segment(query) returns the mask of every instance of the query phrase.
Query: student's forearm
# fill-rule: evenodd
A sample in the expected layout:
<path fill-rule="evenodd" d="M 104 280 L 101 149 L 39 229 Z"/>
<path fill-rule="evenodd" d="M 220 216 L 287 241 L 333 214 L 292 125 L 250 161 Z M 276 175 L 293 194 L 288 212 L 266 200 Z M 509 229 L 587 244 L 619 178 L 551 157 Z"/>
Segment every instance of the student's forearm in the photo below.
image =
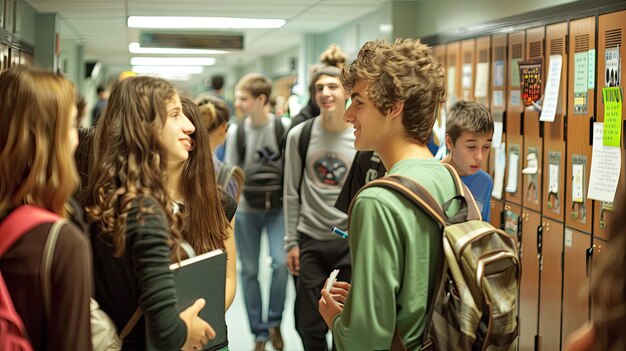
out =
<path fill-rule="evenodd" d="M 236 247 L 234 235 L 235 218 L 233 217 L 230 224 L 230 228 L 228 231 L 228 237 L 225 243 L 225 246 L 227 254 L 227 270 L 226 274 L 225 295 L 225 310 L 227 311 L 232 304 L 235 296 L 236 290 L 236 264 L 237 260 L 236 253 Z"/>

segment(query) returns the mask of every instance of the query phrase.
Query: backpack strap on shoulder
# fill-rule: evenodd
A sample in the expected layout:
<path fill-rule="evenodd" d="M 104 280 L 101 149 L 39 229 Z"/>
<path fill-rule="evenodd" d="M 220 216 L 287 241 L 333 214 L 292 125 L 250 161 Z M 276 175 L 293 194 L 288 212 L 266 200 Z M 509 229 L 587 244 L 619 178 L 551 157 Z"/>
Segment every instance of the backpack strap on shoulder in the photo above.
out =
<path fill-rule="evenodd" d="M 245 122 L 246 118 L 244 118 L 237 122 L 236 139 L 236 143 L 237 149 L 239 156 L 240 163 L 243 164 L 245 157 L 246 148 L 245 147 L 245 128 L 244 130 Z"/>
<path fill-rule="evenodd" d="M 450 219 L 452 223 L 457 223 L 469 220 L 482 220 L 481 211 L 476 202 L 471 192 L 463 182 L 454 168 L 450 164 L 442 163 L 444 166 L 450 173 L 454 181 L 458 195 L 444 204 L 443 209 L 445 212 L 454 200 L 461 200 L 461 207 L 459 213 Z"/>
<path fill-rule="evenodd" d="M 303 182 L 306 165 L 306 159 L 309 145 L 312 133 L 313 122 L 318 118 L 316 117 L 305 120 L 303 123 L 303 128 L 300 135 L 298 142 L 298 151 L 302 166 L 301 169 L 301 174 L 300 181 L 298 187 L 299 200 L 301 195 L 301 190 Z"/>
<path fill-rule="evenodd" d="M 274 124 L 275 134 L 278 148 L 278 152 L 281 156 L 283 154 L 285 137 L 285 130 L 281 117 L 275 116 L 274 117 Z"/>
<path fill-rule="evenodd" d="M 62 217 L 57 214 L 36 206 L 30 205 L 23 205 L 16 209 L 0 223 L 0 233 L 3 233 L 0 237 L 0 257 L 18 240 L 22 237 L 22 235 L 41 224 L 58 221 Z"/>

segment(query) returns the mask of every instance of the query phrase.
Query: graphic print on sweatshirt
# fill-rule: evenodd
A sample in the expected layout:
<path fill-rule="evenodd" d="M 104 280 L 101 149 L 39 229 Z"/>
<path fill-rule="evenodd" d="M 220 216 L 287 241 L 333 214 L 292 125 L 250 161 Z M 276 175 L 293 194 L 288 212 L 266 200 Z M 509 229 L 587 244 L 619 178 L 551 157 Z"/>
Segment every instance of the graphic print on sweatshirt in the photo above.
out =
<path fill-rule="evenodd" d="M 347 165 L 349 164 L 350 160 L 342 159 L 337 153 L 331 152 L 319 152 L 310 158 L 314 162 L 308 167 L 312 167 L 313 173 L 315 176 L 313 180 L 316 185 L 322 188 L 332 188 L 341 187 L 349 170 Z"/>

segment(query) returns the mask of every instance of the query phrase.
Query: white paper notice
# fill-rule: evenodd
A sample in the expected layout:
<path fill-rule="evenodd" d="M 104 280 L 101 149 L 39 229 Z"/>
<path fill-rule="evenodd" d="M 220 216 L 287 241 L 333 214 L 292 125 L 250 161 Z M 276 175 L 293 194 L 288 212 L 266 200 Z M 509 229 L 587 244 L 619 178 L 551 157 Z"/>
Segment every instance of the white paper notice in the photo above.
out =
<path fill-rule="evenodd" d="M 499 147 L 495 148 L 495 161 L 496 163 L 494 173 L 494 183 L 492 192 L 491 196 L 499 200 L 502 199 L 502 193 L 504 182 L 504 177 L 506 165 L 506 148 L 503 142 Z"/>
<path fill-rule="evenodd" d="M 487 97 L 488 92 L 489 72 L 489 63 L 482 62 L 477 64 L 476 71 L 475 94 L 475 98 L 483 98 Z"/>
<path fill-rule="evenodd" d="M 511 106 L 520 106 L 521 104 L 521 94 L 520 90 L 511 90 L 510 93 L 510 98 L 509 96 Z"/>
<path fill-rule="evenodd" d="M 500 122 L 494 121 L 494 130 L 491 144 L 492 148 L 499 148 L 502 143 L 503 127 L 503 122 Z"/>
<path fill-rule="evenodd" d="M 562 64 L 562 55 L 550 55 L 550 59 L 549 68 L 541 114 L 540 121 L 548 122 L 552 122 L 554 121 L 557 108 L 561 78 Z"/>
<path fill-rule="evenodd" d="M 513 193 L 517 192 L 518 175 L 518 171 L 519 153 L 509 153 L 509 163 L 508 176 L 506 188 L 506 192 Z"/>
<path fill-rule="evenodd" d="M 576 203 L 582 203 L 584 199 L 583 198 L 583 190 L 584 170 L 582 164 L 573 164 L 572 167 L 572 201 Z"/>
<path fill-rule="evenodd" d="M 613 202 L 614 200 L 621 169 L 621 149 L 618 147 L 609 147 L 603 145 L 603 123 L 597 122 L 594 125 L 593 147 L 590 176 L 590 181 L 587 198 L 608 202 Z"/>
<path fill-rule="evenodd" d="M 471 63 L 467 64 L 467 63 L 462 65 L 462 88 L 465 89 L 471 89 L 472 87 L 472 65 Z"/>
<path fill-rule="evenodd" d="M 455 67 L 448 67 L 447 72 L 447 94 L 448 98 L 446 103 L 448 107 L 451 107 L 456 101 L 456 71 Z"/>
<path fill-rule="evenodd" d="M 549 190 L 548 188 L 549 193 L 558 193 L 559 191 L 559 165 L 555 164 L 549 164 Z"/>
<path fill-rule="evenodd" d="M 501 90 L 497 90 L 493 91 L 493 103 L 494 107 L 503 107 L 504 105 L 504 92 Z"/>

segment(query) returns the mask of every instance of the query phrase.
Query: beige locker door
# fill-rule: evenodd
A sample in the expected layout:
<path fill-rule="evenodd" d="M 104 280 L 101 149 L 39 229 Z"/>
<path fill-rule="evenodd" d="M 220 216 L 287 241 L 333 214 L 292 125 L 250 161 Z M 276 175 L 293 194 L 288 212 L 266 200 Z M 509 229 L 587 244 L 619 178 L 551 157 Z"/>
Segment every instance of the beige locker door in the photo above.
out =
<path fill-rule="evenodd" d="M 626 31 L 626 11 L 622 11 L 599 16 L 598 31 L 598 51 L 597 60 L 598 74 L 596 94 L 598 121 L 604 121 L 604 106 L 602 98 L 602 90 L 606 85 L 606 68 L 605 55 L 607 51 L 619 47 L 620 65 L 619 86 L 622 87 L 622 96 L 625 81 L 624 76 L 626 73 L 626 51 L 624 47 Z M 610 230 L 613 212 L 605 206 L 599 201 L 595 201 L 594 212 L 594 227 L 593 232 L 594 236 L 604 239 L 608 238 L 607 234 Z M 623 198 L 625 196 L 625 184 L 626 174 L 623 170 L 626 163 L 626 154 L 624 138 L 626 133 L 622 130 L 622 138 L 621 142 L 622 152 L 622 170 L 615 198 Z M 623 121 L 626 115 L 626 110 L 623 105 L 622 110 L 622 129 L 624 125 Z"/>
<path fill-rule="evenodd" d="M 432 50 L 433 52 L 433 56 L 440 61 L 445 70 L 446 64 L 446 45 L 444 44 L 438 44 L 440 45 L 435 45 Z"/>
<path fill-rule="evenodd" d="M 506 109 L 507 73 L 507 44 L 508 42 L 506 34 L 501 34 L 492 36 L 491 43 L 492 47 L 491 54 L 491 71 L 490 88 L 488 93 L 489 97 L 489 104 L 495 124 L 501 124 L 504 129 L 504 117 Z M 490 223 L 497 228 L 502 228 L 502 213 L 504 206 L 505 191 L 503 186 L 502 196 L 501 201 L 491 197 L 491 214 Z M 496 153 L 493 147 L 490 152 L 489 163 L 489 173 L 495 181 L 495 157 Z M 503 129 L 502 138 L 502 142 L 506 142 L 506 134 Z M 504 180 L 504 186 L 506 183 L 506 176 Z"/>
<path fill-rule="evenodd" d="M 540 350 L 559 350 L 560 345 L 561 309 L 561 301 L 562 269 L 561 260 L 563 248 L 563 240 L 564 230 L 563 223 L 544 217 L 542 219 L 542 258 L 540 261 L 541 270 L 540 289 L 540 303 L 539 320 Z"/>
<path fill-rule="evenodd" d="M 567 339 L 568 335 L 581 326 L 587 321 L 589 314 L 589 290 L 590 282 L 588 268 L 590 268 L 590 261 L 588 258 L 588 250 L 591 244 L 591 235 L 567 227 L 565 228 L 564 259 L 563 286 L 563 309 L 562 340 L 563 345 Z"/>
<path fill-rule="evenodd" d="M 564 22 L 546 26 L 546 63 L 544 71 L 548 73 L 553 57 L 556 61 L 559 55 L 562 61 L 562 65 L 559 83 L 559 89 L 557 107 L 554 122 L 544 122 L 544 146 L 545 152 L 543 166 L 543 189 L 542 194 L 543 200 L 542 215 L 558 221 L 564 222 L 565 172 L 566 167 L 565 156 L 565 121 L 566 115 L 568 58 L 567 45 L 568 24 Z M 543 76 L 548 80 L 548 74 Z"/>
<path fill-rule="evenodd" d="M 506 146 L 507 152 L 507 164 L 505 178 L 505 202 L 522 205 L 522 159 L 524 155 L 523 148 L 523 139 L 521 135 L 521 116 L 523 112 L 523 108 L 521 103 L 520 82 L 518 62 L 523 61 L 525 56 L 525 41 L 526 35 L 525 31 L 520 31 L 509 34 L 508 39 L 508 60 L 505 70 L 508 75 L 508 89 L 507 98 L 506 123 L 507 142 Z M 511 166 L 511 159 L 517 159 L 517 166 Z M 515 168 L 515 177 L 510 174 Z"/>
<path fill-rule="evenodd" d="M 461 99 L 467 101 L 474 101 L 474 88 L 476 72 L 476 39 L 469 39 L 461 42 Z"/>
<path fill-rule="evenodd" d="M 455 42 L 446 45 L 446 71 L 447 97 L 447 101 L 446 103 L 448 108 L 461 99 L 461 59 L 460 42 Z"/>
<path fill-rule="evenodd" d="M 537 333 L 538 311 L 538 282 L 539 264 L 537 254 L 537 241 L 538 229 L 541 223 L 541 218 L 538 212 L 522 209 L 522 227 L 521 250 L 522 273 L 520 286 L 519 315 L 519 351 L 530 351 L 535 350 L 535 337 Z"/>
<path fill-rule="evenodd" d="M 473 99 L 489 108 L 490 92 L 490 77 L 491 73 L 490 68 L 491 55 L 490 57 L 491 47 L 491 37 L 489 36 L 477 38 L 475 41 L 474 63 L 473 76 L 474 78 L 472 83 Z M 485 172 L 490 173 L 490 157 L 486 157 L 488 158 L 482 161 L 481 167 Z"/>
<path fill-rule="evenodd" d="M 529 167 L 530 154 L 534 154 L 538 168 L 535 174 L 525 174 L 522 176 L 523 198 L 522 203 L 523 207 L 539 212 L 541 212 L 541 206 L 542 200 L 541 196 L 543 165 L 543 143 L 540 130 L 539 116 L 539 112 L 535 109 L 531 107 L 526 107 L 524 113 L 523 124 L 524 151 L 522 160 L 524 169 Z M 532 61 L 543 62 L 541 77 L 541 92 L 545 86 L 545 79 L 546 63 L 544 51 L 545 31 L 545 27 L 538 27 L 527 30 L 526 51 L 526 61 Z"/>
<path fill-rule="evenodd" d="M 569 29 L 569 40 L 568 95 L 567 112 L 568 116 L 567 127 L 567 156 L 565 160 L 566 170 L 566 189 L 564 205 L 565 222 L 567 226 L 591 234 L 592 226 L 593 201 L 587 198 L 587 188 L 590 174 L 592 149 L 591 144 L 592 125 L 595 112 L 595 89 L 597 85 L 595 75 L 595 56 L 596 44 L 595 29 L 596 25 L 595 16 L 570 22 Z M 575 176 L 577 180 L 577 188 L 573 189 L 573 180 Z"/>

